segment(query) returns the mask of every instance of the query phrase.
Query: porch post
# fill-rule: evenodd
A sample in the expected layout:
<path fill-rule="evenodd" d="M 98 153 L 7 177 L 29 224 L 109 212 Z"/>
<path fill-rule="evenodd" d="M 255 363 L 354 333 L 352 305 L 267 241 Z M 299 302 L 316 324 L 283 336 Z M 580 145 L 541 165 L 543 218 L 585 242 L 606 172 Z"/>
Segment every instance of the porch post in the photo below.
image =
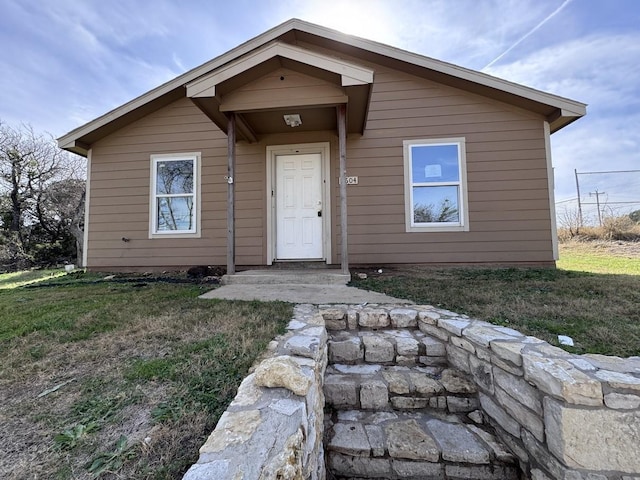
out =
<path fill-rule="evenodd" d="M 227 200 L 227 275 L 233 275 L 235 272 L 235 210 L 234 206 L 235 182 L 236 142 L 236 122 L 235 113 L 231 112 L 228 117 L 228 126 L 227 130 L 228 144 L 228 160 L 227 181 L 228 185 Z"/>
<path fill-rule="evenodd" d="M 339 181 L 340 203 L 341 233 L 341 268 L 343 274 L 349 274 L 348 247 L 347 218 L 347 195 L 346 172 L 346 104 L 337 105 L 337 120 L 339 143 Z"/>

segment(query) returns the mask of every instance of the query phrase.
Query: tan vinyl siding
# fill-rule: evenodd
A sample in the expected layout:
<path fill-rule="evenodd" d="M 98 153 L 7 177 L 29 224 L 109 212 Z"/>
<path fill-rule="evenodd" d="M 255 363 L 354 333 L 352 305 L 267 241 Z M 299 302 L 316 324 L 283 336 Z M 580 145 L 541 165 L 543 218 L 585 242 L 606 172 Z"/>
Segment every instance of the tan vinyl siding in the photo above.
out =
<path fill-rule="evenodd" d="M 365 135 L 349 135 L 347 149 L 347 175 L 359 177 L 359 184 L 347 186 L 350 263 L 357 264 L 430 263 L 493 263 L 552 264 L 553 257 L 543 117 L 505 104 L 376 65 L 366 64 L 376 70 Z M 92 145 L 88 267 L 106 269 L 165 269 L 207 264 L 226 264 L 226 136 L 187 98 L 163 108 Z M 406 232 L 404 213 L 403 140 L 448 138 L 465 137 L 469 222 L 469 232 Z M 255 144 L 237 144 L 236 189 L 236 263 L 240 266 L 263 265 L 267 262 L 266 228 L 266 146 L 321 142 L 331 143 L 332 263 L 340 263 L 340 230 L 338 180 L 337 133 L 322 131 L 264 135 Z M 201 181 L 201 238 L 149 238 L 149 201 L 150 155 L 160 153 L 202 152 Z M 247 86 L 234 100 L 256 102 L 255 93 L 271 85 L 262 81 Z M 298 77 L 300 91 L 314 87 L 308 77 Z M 317 81 L 319 96 L 328 91 L 325 79 Z M 278 89 L 277 71 L 267 78 Z"/>
<path fill-rule="evenodd" d="M 361 138 L 349 140 L 347 153 L 348 175 L 359 176 L 359 184 L 348 188 L 349 200 L 349 239 L 350 261 L 355 264 L 414 263 L 549 263 L 553 261 L 552 251 L 543 119 L 536 115 L 481 97 L 391 70 L 377 68 L 366 131 Z M 403 158 L 402 141 L 406 139 L 432 139 L 464 136 L 466 143 L 467 182 L 470 232 L 405 232 Z"/>

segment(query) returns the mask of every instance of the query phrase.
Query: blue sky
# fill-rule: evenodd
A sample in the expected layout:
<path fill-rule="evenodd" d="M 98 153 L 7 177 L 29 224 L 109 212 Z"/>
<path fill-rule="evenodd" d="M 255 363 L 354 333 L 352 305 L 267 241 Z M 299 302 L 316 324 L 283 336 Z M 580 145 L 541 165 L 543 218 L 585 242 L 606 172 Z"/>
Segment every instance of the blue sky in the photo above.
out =
<path fill-rule="evenodd" d="M 574 172 L 640 169 L 640 0 L 363 0 L 359 1 L 267 0 L 0 0 L 0 120 L 12 124 L 29 123 L 37 130 L 59 136 L 294 16 L 302 19 L 497 76 L 589 104 L 587 116 L 552 136 L 553 157 L 556 170 L 556 199 L 560 201 L 576 197 Z M 640 174 L 581 176 L 581 187 L 588 201 L 588 191 L 605 191 L 604 201 L 631 200 L 640 202 Z"/>

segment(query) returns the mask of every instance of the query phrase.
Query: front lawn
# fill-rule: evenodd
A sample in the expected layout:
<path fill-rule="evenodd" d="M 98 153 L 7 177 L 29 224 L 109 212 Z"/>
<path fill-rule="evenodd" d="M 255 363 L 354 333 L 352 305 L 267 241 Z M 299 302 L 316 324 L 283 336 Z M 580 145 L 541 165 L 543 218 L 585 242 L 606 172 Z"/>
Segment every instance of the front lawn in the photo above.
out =
<path fill-rule="evenodd" d="M 588 256 L 589 246 L 581 245 L 579 251 L 562 248 L 559 269 L 509 268 L 410 268 L 384 269 L 380 275 L 375 269 L 367 270 L 368 278 L 363 280 L 354 275 L 353 285 L 358 287 L 412 300 L 421 304 L 430 304 L 494 323 L 513 327 L 526 334 L 533 335 L 558 345 L 557 335 L 569 335 L 575 340 L 575 348 L 566 347 L 574 353 L 597 353 L 622 356 L 640 355 L 640 244 L 636 244 L 625 252 L 593 252 L 593 246 Z"/>
<path fill-rule="evenodd" d="M 290 304 L 201 300 L 196 297 L 211 288 L 184 281 L 170 283 L 145 278 L 125 282 L 100 280 L 106 275 L 75 274 L 57 277 L 59 272 L 45 272 L 43 282 L 16 288 L 17 283 L 37 282 L 39 274 L 0 275 L 0 469 L 0 479 L 42 478 L 59 479 L 110 478 L 179 479 L 197 458 L 198 450 L 235 394 L 239 382 L 246 376 L 249 367 L 271 339 L 281 332 L 293 313 Z"/>

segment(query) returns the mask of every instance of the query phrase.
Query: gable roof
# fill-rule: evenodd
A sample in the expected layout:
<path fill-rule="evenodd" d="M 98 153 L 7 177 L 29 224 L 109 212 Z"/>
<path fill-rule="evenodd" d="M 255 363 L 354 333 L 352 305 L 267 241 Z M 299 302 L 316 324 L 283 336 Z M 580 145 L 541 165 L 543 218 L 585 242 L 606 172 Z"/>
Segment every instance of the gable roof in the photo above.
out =
<path fill-rule="evenodd" d="M 538 90 L 472 70 L 369 40 L 345 34 L 334 30 L 297 19 L 291 19 L 215 58 L 75 129 L 58 139 L 60 148 L 85 156 L 92 143 L 109 134 L 186 95 L 186 85 L 227 65 L 243 56 L 276 40 L 290 44 L 302 43 L 330 49 L 335 52 L 349 55 L 385 65 L 450 86 L 482 95 L 538 113 L 546 117 L 553 133 L 586 114 L 586 104 Z"/>

